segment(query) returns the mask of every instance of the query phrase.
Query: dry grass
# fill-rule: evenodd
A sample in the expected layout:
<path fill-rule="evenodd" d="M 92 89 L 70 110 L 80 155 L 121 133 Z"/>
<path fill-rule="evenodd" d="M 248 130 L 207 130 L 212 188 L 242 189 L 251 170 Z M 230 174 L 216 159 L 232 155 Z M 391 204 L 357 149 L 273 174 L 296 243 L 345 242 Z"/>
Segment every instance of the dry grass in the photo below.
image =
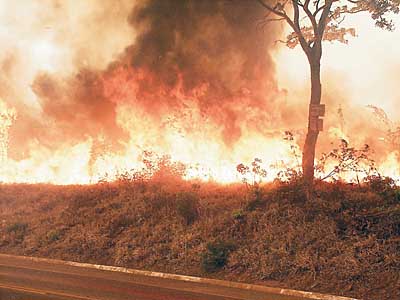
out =
<path fill-rule="evenodd" d="M 400 299 L 400 199 L 398 191 L 378 182 L 360 187 L 338 183 L 334 184 L 318 183 L 314 200 L 306 203 L 301 185 L 297 183 L 268 185 L 262 187 L 256 197 L 243 185 L 222 186 L 217 184 L 154 180 L 149 182 L 125 183 L 108 183 L 89 186 L 0 185 L 0 252 L 122 266 L 134 268 L 203 276 L 353 296 L 365 299 Z"/>

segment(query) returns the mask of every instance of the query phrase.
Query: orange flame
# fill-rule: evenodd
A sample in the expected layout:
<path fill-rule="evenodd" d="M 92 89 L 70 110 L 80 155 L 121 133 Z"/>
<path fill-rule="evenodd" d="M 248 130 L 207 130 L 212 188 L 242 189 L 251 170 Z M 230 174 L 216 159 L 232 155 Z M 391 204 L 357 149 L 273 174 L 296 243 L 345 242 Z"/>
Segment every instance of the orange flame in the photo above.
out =
<path fill-rule="evenodd" d="M 4 71 L 1 78 L 0 92 L 9 105 L 0 100 L 0 182 L 48 182 L 57 184 L 94 183 L 108 175 L 109 180 L 126 171 L 147 168 L 142 159 L 143 150 L 151 150 L 160 156 L 169 155 L 172 161 L 181 162 L 187 166 L 185 179 L 213 180 L 224 183 L 242 180 L 235 167 L 240 163 L 250 164 L 256 157 L 262 159 L 262 165 L 267 171 L 266 180 L 273 180 L 280 170 L 287 167 L 298 168 L 306 121 L 309 89 L 307 63 L 300 49 L 292 50 L 276 47 L 274 54 L 277 72 L 276 77 L 279 87 L 273 104 L 262 103 L 255 107 L 251 90 L 244 87 L 219 105 L 204 97 L 210 89 L 210 81 L 188 88 L 183 86 L 183 73 L 173 87 L 158 81 L 157 75 L 144 68 L 114 67 L 101 74 L 102 94 L 116 106 L 116 123 L 130 138 L 120 140 L 121 150 L 109 148 L 100 131 L 98 136 L 88 135 L 82 141 L 67 140 L 55 149 L 32 139 L 27 152 L 21 159 L 8 156 L 8 137 L 13 140 L 12 130 L 18 121 L 15 114 L 21 109 L 28 110 L 34 120 L 43 117 L 41 99 L 30 87 L 39 73 L 48 72 L 64 79 L 82 69 L 104 70 L 133 40 L 136 32 L 125 22 L 132 6 L 128 0 L 118 9 L 112 10 L 106 5 L 100 9 L 97 1 L 92 0 L 75 7 L 65 1 L 62 12 L 68 14 L 69 18 L 54 18 L 50 14 L 39 20 L 25 14 L 25 27 L 5 13 L 10 10 L 11 1 L 0 2 L 0 40 L 13 47 L 5 48 L 0 57 Z M 379 138 L 387 134 L 380 124 L 371 121 L 371 114 L 361 108 L 370 103 L 383 107 L 393 120 L 400 118 L 397 108 L 399 97 L 396 74 L 400 66 L 397 57 L 400 50 L 400 30 L 393 34 L 379 32 L 365 23 L 363 17 L 353 21 L 359 36 L 346 45 L 326 44 L 323 61 L 324 102 L 328 105 L 326 123 L 318 145 L 320 152 L 330 150 L 332 141 L 343 138 L 356 145 L 368 142 L 374 150 L 380 173 L 399 179 L 399 149 Z M 43 7 L 37 2 L 28 9 L 36 13 L 49 11 L 60 14 L 54 7 Z M 296 141 L 288 142 L 282 138 L 284 130 L 295 130 Z M 341 104 L 345 112 L 344 122 L 335 112 Z M 261 94 L 270 95 L 271 91 L 259 83 Z M 22 4 L 15 4 L 14 10 L 23 14 Z M 95 30 L 89 25 L 105 19 Z M 347 173 L 344 179 L 352 180 L 356 174 Z M 213 114 L 203 111 L 212 106 Z M 242 60 L 238 57 L 234 64 L 240 64 Z M 260 73 L 260 82 L 267 79 Z M 150 87 L 145 90 L 141 89 L 144 84 Z M 70 27 L 73 34 L 64 31 Z M 379 39 L 379 48 L 373 45 Z M 240 76 L 232 76 L 236 81 Z M 231 127 L 225 129 L 227 122 Z"/>

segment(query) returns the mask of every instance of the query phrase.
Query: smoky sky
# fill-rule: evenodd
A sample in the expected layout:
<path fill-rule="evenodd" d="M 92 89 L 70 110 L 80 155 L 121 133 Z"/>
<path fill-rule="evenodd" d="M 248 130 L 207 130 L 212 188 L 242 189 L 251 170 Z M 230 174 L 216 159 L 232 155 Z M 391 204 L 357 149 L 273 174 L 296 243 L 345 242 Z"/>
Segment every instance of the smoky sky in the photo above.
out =
<path fill-rule="evenodd" d="M 194 100 L 205 118 L 210 120 L 221 129 L 221 138 L 227 146 L 232 146 L 241 137 L 244 122 L 252 123 L 249 119 L 244 120 L 240 107 L 252 107 L 256 121 L 262 124 L 269 122 L 273 114 L 273 102 L 278 92 L 274 75 L 274 65 L 269 52 L 275 41 L 278 34 L 272 26 L 259 26 L 265 12 L 256 1 L 228 0 L 217 1 L 213 0 L 149 0 L 135 5 L 127 20 L 137 33 L 135 42 L 118 55 L 105 69 L 81 68 L 74 74 L 67 77 L 45 72 L 38 73 L 32 85 L 32 90 L 39 99 L 42 112 L 41 120 L 33 120 L 27 113 L 21 112 L 12 132 L 16 138 L 11 141 L 11 147 L 27 148 L 29 140 L 21 136 L 34 138 L 49 147 L 55 147 L 65 140 L 73 142 L 101 134 L 111 143 L 118 145 L 128 138 L 128 134 L 117 124 L 117 108 L 121 103 L 109 97 L 105 91 L 105 81 L 112 75 L 114 70 L 122 67 L 134 73 L 141 70 L 151 74 L 151 80 L 139 80 L 134 106 L 139 106 L 155 119 L 166 112 L 165 107 L 170 108 L 170 112 L 174 113 L 182 108 L 179 97 L 154 95 L 161 85 L 166 89 L 173 89 L 180 82 L 185 94 L 204 84 L 208 84 L 206 90 Z M 19 153 L 14 149 L 11 153 Z"/>

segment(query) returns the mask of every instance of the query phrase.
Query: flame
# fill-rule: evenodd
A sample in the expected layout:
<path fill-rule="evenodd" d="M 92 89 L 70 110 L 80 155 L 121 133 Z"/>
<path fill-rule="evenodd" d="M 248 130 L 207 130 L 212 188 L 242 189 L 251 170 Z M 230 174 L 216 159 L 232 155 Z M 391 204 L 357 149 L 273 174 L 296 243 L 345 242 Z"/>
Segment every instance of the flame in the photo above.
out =
<path fill-rule="evenodd" d="M 135 39 L 135 30 L 125 22 L 132 7 L 129 1 L 124 1 L 116 11 L 108 6 L 99 6 L 97 1 L 66 2 L 59 8 L 33 0 L 27 7 L 0 0 L 0 38 L 4 54 L 0 54 L 6 76 L 2 74 L 0 92 L 5 100 L 0 100 L 0 129 L 0 154 L 4 153 L 1 159 L 0 182 L 46 182 L 58 184 L 87 184 L 99 181 L 106 176 L 110 181 L 126 171 L 144 170 L 143 151 L 153 151 L 159 158 L 167 154 L 173 162 L 181 162 L 187 167 L 184 179 L 214 180 L 223 184 L 243 180 L 236 170 L 238 163 L 250 164 L 256 157 L 262 160 L 262 167 L 268 171 L 265 180 L 273 180 L 279 171 L 287 167 L 299 168 L 299 158 L 304 137 L 309 94 L 308 64 L 300 49 L 290 50 L 276 45 L 273 52 L 276 68 L 277 91 L 259 84 L 261 94 L 270 95 L 274 92 L 274 103 L 255 103 L 252 89 L 243 87 L 216 105 L 207 95 L 212 91 L 212 82 L 205 82 L 189 88 L 184 86 L 184 73 L 173 69 L 178 80 L 173 86 L 160 81 L 156 73 L 144 68 L 108 67 Z M 385 130 L 376 126 L 369 132 L 365 127 L 371 125 L 371 115 L 359 108 L 371 103 L 383 107 L 394 120 L 400 118 L 399 111 L 395 109 L 399 99 L 396 75 L 399 65 L 397 54 L 400 50 L 400 29 L 395 33 L 379 32 L 364 15 L 351 20 L 349 24 L 359 29 L 358 36 L 347 45 L 326 44 L 323 60 L 324 101 L 332 110 L 327 112 L 326 125 L 318 146 L 323 151 L 329 150 L 331 140 L 344 139 L 357 145 L 370 141 L 376 146 L 378 168 L 384 174 L 399 179 L 399 150 L 385 144 Z M 37 121 L 45 114 L 42 98 L 30 88 L 39 73 L 56 74 L 63 85 L 69 76 L 77 74 L 82 68 L 100 72 L 98 85 L 102 95 L 115 106 L 115 121 L 128 137 L 120 140 L 116 150 L 101 133 L 85 135 L 80 139 L 66 137 L 54 148 L 32 138 L 25 156 L 17 158 L 6 155 L 9 149 L 9 139 L 13 140 L 12 130 L 20 118 L 16 113 L 23 109 L 26 115 Z M 338 104 L 343 104 L 347 111 L 346 125 L 334 115 Z M 296 139 L 290 142 L 283 139 L 283 131 L 294 129 Z M 240 55 L 233 55 L 232 74 L 242 62 Z M 9 10 L 19 12 L 18 21 L 9 15 Z M 344 176 L 346 180 L 354 180 L 355 174 L 349 173 Z M 95 30 L 89 25 L 104 20 Z M 37 19 L 40 11 L 47 12 L 44 17 Z M 260 74 L 259 82 L 266 80 L 264 74 Z M 146 90 L 141 89 L 144 84 L 151 86 Z M 51 120 L 46 123 L 52 131 Z M 231 77 L 239 81 L 239 76 Z"/>

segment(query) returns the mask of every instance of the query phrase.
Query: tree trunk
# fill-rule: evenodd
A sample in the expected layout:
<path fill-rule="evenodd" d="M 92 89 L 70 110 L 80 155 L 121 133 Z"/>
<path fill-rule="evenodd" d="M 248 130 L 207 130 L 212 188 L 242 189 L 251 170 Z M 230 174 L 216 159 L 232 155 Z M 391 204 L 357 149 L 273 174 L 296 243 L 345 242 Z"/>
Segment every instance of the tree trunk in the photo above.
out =
<path fill-rule="evenodd" d="M 302 166 L 305 183 L 310 187 L 312 187 L 314 178 L 314 166 L 315 152 L 316 144 L 319 132 L 316 127 L 318 116 L 311 115 L 311 106 L 320 104 L 321 100 L 321 88 L 320 69 L 320 65 L 321 55 L 314 52 L 309 57 L 310 68 L 311 74 L 311 93 L 309 110 L 308 125 L 308 129 L 303 150 L 302 162 Z M 316 124 L 313 127 L 312 124 Z"/>

